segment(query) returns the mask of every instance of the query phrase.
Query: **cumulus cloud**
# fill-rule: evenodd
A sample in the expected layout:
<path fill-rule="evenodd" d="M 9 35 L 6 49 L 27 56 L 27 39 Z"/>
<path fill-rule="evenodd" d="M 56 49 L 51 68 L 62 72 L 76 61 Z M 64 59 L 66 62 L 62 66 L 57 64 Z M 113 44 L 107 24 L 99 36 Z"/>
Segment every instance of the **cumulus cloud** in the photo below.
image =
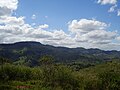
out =
<path fill-rule="evenodd" d="M 0 7 L 0 16 L 9 15 L 11 14 L 11 9 L 9 9 L 6 7 Z"/>
<path fill-rule="evenodd" d="M 56 30 L 52 32 L 53 36 L 52 34 L 52 38 L 49 39 L 51 40 L 56 40 L 56 41 L 60 40 L 64 40 L 69 37 L 63 30 Z"/>
<path fill-rule="evenodd" d="M 24 23 L 24 21 L 25 17 L 20 17 L 18 18 L 10 16 L 1 16 L 0 19 L 0 24 L 4 24 L 15 25 L 23 25 Z"/>
<path fill-rule="evenodd" d="M 99 3 L 103 5 L 110 4 L 116 4 L 117 2 L 117 0 L 98 0 L 98 4 Z"/>
<path fill-rule="evenodd" d="M 71 21 L 73 22 L 69 22 L 69 30 L 74 33 L 85 33 L 95 30 L 101 30 L 106 28 L 107 26 L 107 24 L 106 23 L 95 20 L 82 19 L 78 21 L 76 20 Z"/>
<path fill-rule="evenodd" d="M 0 16 L 9 15 L 15 10 L 17 9 L 18 0 L 0 0 Z"/>
<path fill-rule="evenodd" d="M 0 3 L 0 7 L 6 7 L 12 10 L 16 10 L 17 8 L 18 0 L 1 0 Z"/>
<path fill-rule="evenodd" d="M 82 19 L 78 21 L 76 20 L 72 20 L 74 21 L 69 22 L 69 33 L 66 33 L 62 30 L 56 30 L 50 31 L 46 30 L 46 28 L 49 29 L 49 25 L 46 24 L 37 26 L 36 27 L 32 27 L 31 25 L 25 23 L 24 21 L 24 17 L 21 17 L 17 18 L 12 16 L 10 17 L 6 17 L 8 18 L 4 19 L 5 17 L 0 21 L 4 24 L 2 25 L 0 25 L 0 42 L 3 43 L 9 43 L 21 41 L 28 41 L 33 40 L 31 41 L 36 41 L 40 42 L 44 44 L 48 44 L 56 46 L 76 47 L 80 47 L 93 48 L 97 47 L 98 48 L 103 48 L 100 46 L 104 46 L 110 44 L 116 37 L 116 33 L 114 32 L 107 31 L 106 29 L 108 25 L 106 23 L 95 20 Z M 75 35 L 72 35 L 73 33 Z M 71 32 L 72 34 L 70 34 Z M 16 23 L 18 24 L 15 24 Z"/>
<path fill-rule="evenodd" d="M 109 25 L 110 24 L 106 24 L 106 23 L 95 20 L 82 19 L 78 21 L 76 20 L 72 20 L 74 21 L 69 22 L 69 29 L 75 36 L 74 38 L 76 43 L 79 45 L 82 45 L 89 48 L 92 47 L 100 48 L 102 46 L 108 45 L 117 37 L 117 33 L 115 32 L 108 31 L 107 28 Z M 81 43 L 83 44 L 80 44 Z"/>
<path fill-rule="evenodd" d="M 49 25 L 45 24 L 44 25 L 40 25 L 39 27 L 40 29 L 44 29 L 49 27 Z"/>
<path fill-rule="evenodd" d="M 107 29 L 109 25 L 103 22 L 95 20 L 96 19 L 87 19 L 73 20 L 69 22 L 68 27 L 69 30 L 67 34 L 64 30 L 49 30 L 49 25 L 45 24 L 41 25 L 35 25 L 34 27 L 34 24 L 32 25 L 26 23 L 24 19 L 26 18 L 24 16 L 18 17 L 12 16 L 12 12 L 17 9 L 17 5 L 18 1 L 16 0 L 1 0 L 0 5 L 0 43 L 10 43 L 22 41 L 36 41 L 40 42 L 44 44 L 48 44 L 56 46 L 76 47 L 94 48 L 109 49 L 118 49 L 120 45 L 117 43 L 113 43 L 114 40 L 119 40 L 119 37 L 116 32 L 114 32 L 107 30 Z"/>
<path fill-rule="evenodd" d="M 108 32 L 104 30 L 94 30 L 96 31 L 92 31 L 88 33 L 84 34 L 80 36 L 78 35 L 76 39 L 78 42 L 82 42 L 80 41 L 84 42 L 82 41 L 95 44 L 106 44 L 110 43 L 114 38 L 115 40 L 116 34 L 115 32 Z"/>

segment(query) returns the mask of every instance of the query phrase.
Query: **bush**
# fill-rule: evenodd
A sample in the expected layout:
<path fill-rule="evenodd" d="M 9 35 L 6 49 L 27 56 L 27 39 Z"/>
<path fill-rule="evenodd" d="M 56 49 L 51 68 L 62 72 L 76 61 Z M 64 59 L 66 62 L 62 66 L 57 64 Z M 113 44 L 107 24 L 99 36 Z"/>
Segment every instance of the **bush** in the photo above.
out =
<path fill-rule="evenodd" d="M 32 73 L 30 72 L 32 72 L 30 68 L 28 67 L 23 66 L 23 67 L 21 66 L 17 66 L 9 64 L 4 64 L 6 65 L 0 66 L 0 80 L 6 81 L 13 80 L 18 80 L 23 81 L 30 80 L 32 77 Z"/>
<path fill-rule="evenodd" d="M 64 66 L 59 65 L 61 66 L 53 66 L 48 68 L 44 68 L 43 72 L 43 76 L 44 76 L 42 80 L 43 80 L 43 86 L 48 86 L 46 87 L 51 86 L 52 88 L 59 87 L 63 88 L 63 90 L 78 90 L 79 86 L 79 80 L 75 76 L 71 70 L 71 69 L 68 68 Z"/>
<path fill-rule="evenodd" d="M 104 72 L 99 74 L 99 79 L 101 83 L 101 89 L 104 90 L 116 90 L 120 89 L 120 72 L 117 72 L 113 70 L 109 70 L 111 71 Z"/>
<path fill-rule="evenodd" d="M 67 66 L 59 64 L 48 64 L 43 65 L 40 67 L 36 67 L 32 68 L 24 66 L 20 66 L 20 65 L 17 66 L 9 64 L 5 64 L 1 66 L 0 67 L 0 90 L 8 90 L 12 88 L 14 88 L 11 90 L 14 90 L 15 87 L 21 85 L 32 86 L 31 90 L 119 90 L 120 86 L 120 64 L 116 63 L 110 63 L 106 64 L 100 65 L 97 66 L 84 69 L 83 69 L 79 71 L 75 71 Z"/>

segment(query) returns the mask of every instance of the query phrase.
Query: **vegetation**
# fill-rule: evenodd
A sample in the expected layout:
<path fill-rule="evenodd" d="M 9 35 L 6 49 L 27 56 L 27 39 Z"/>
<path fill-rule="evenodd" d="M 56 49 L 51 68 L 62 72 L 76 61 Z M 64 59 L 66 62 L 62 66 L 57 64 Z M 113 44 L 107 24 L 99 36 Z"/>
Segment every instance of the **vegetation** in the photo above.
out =
<path fill-rule="evenodd" d="M 67 65 L 54 63 L 53 58 L 50 56 L 44 56 L 39 60 L 40 66 L 34 67 L 29 67 L 24 65 L 24 66 L 20 64 L 21 65 L 16 65 L 9 63 L 4 60 L 6 62 L 2 64 L 0 66 L 0 90 L 24 90 L 22 89 L 29 90 L 119 90 L 120 88 L 120 63 L 119 61 L 115 61 L 107 62 L 103 64 L 97 65 L 93 65 L 89 67 L 83 67 L 81 68 L 82 63 L 79 63 L 77 67 L 80 66 L 80 68 L 76 70 L 74 67 L 74 64 Z M 76 62 L 75 65 L 77 65 Z"/>
<path fill-rule="evenodd" d="M 30 66 L 34 66 L 38 65 L 39 61 L 38 60 L 44 56 L 49 55 L 49 56 L 53 56 L 55 60 L 55 62 L 59 63 L 70 64 L 68 63 L 78 62 L 92 64 L 92 65 L 97 64 L 103 63 L 109 61 L 116 59 L 120 60 L 120 51 L 106 51 L 98 49 L 86 49 L 81 47 L 79 48 L 72 48 L 60 47 L 56 47 L 48 45 L 44 45 L 38 42 L 34 42 L 28 41 L 29 42 L 25 41 L 27 42 L 20 42 L 12 44 L 0 44 L 0 57 L 4 57 L 9 59 L 16 63 L 16 65 L 22 64 Z"/>

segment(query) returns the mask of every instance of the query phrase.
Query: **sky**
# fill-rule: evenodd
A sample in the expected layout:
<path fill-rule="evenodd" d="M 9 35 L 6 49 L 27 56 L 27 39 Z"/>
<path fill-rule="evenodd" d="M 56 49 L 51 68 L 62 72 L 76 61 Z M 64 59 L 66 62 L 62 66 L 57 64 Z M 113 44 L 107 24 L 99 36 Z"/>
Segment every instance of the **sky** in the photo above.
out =
<path fill-rule="evenodd" d="M 43 44 L 47 44 L 55 46 L 59 46 L 73 48 L 79 47 L 90 48 L 97 48 L 105 50 L 120 50 L 120 0 L 0 0 L 0 43 L 13 43 L 23 41 L 35 41 L 40 42 Z"/>

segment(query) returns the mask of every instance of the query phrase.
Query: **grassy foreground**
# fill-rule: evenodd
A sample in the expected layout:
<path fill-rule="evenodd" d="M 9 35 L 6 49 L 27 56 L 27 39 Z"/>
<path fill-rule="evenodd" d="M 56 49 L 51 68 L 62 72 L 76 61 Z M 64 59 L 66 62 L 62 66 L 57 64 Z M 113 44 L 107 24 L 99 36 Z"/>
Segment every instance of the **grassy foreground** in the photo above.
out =
<path fill-rule="evenodd" d="M 5 64 L 0 66 L 0 90 L 120 90 L 120 63 L 115 61 L 114 62 L 110 62 L 99 65 L 88 67 L 90 68 L 81 69 L 76 71 L 73 69 L 71 67 L 59 64 L 59 65 L 54 64 L 44 65 L 37 67 L 32 68 L 25 66 L 19 65 Z"/>

